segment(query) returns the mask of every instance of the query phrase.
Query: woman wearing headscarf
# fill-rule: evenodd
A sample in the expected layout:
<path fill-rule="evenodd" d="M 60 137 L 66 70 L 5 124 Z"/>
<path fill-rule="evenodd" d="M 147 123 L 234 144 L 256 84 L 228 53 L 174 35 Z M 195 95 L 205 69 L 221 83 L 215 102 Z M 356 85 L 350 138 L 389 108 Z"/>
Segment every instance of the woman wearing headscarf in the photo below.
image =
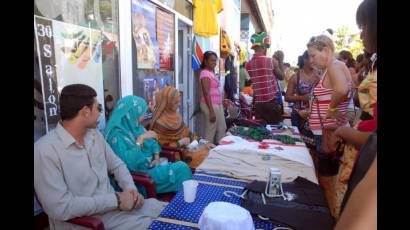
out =
<path fill-rule="evenodd" d="M 172 192 L 179 191 L 182 187 L 182 182 L 191 178 L 192 174 L 190 168 L 185 163 L 181 161 L 164 165 L 159 165 L 159 155 L 161 148 L 156 140 L 157 136 L 155 132 L 146 130 L 141 124 L 144 119 L 144 115 L 148 108 L 145 100 L 139 97 L 130 95 L 123 98 L 118 101 L 112 114 L 105 128 L 105 137 L 107 141 L 116 154 L 125 162 L 130 171 L 140 172 L 150 174 L 156 185 L 156 189 L 158 193 Z"/>
<path fill-rule="evenodd" d="M 181 148 L 185 147 L 195 140 L 199 141 L 200 138 L 192 133 L 188 127 L 183 123 L 181 115 L 177 111 L 180 105 L 180 94 L 176 88 L 169 86 L 159 91 L 156 98 L 153 118 L 150 125 L 150 130 L 152 130 L 158 134 L 158 142 L 163 146 L 167 146 Z M 200 151 L 194 153 L 186 151 L 184 151 L 184 158 L 188 157 L 192 159 L 188 164 L 191 168 L 197 168 L 208 155 L 208 148 L 215 146 L 211 143 L 205 143 L 206 148 Z"/>

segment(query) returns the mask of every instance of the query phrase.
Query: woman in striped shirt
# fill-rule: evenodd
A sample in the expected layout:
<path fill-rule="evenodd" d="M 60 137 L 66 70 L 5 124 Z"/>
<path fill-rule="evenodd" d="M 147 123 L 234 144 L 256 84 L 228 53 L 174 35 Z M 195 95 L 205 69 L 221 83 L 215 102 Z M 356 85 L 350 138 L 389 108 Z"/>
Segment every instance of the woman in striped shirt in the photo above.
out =
<path fill-rule="evenodd" d="M 323 176 L 337 174 L 329 167 L 331 162 L 330 156 L 325 156 L 321 151 L 322 131 L 323 127 L 328 128 L 335 128 L 343 126 L 349 127 L 347 112 L 350 98 L 350 92 L 352 84 L 351 74 L 345 64 L 335 58 L 333 41 L 328 37 L 324 35 L 320 35 L 311 39 L 311 41 L 307 44 L 309 55 L 315 68 L 324 70 L 321 79 L 314 89 L 313 94 L 314 98 L 311 107 L 311 113 L 309 119 L 309 126 L 315 136 L 317 151 L 317 155 L 319 162 L 318 168 L 319 174 Z"/>

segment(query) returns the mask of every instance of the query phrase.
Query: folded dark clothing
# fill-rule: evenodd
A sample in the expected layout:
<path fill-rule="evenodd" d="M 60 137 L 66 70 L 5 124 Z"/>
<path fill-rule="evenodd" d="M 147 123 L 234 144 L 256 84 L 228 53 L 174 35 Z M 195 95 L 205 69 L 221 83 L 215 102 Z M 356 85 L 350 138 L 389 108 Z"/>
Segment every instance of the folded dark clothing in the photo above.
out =
<path fill-rule="evenodd" d="M 293 181 L 289 183 L 283 183 L 282 185 L 284 193 L 291 193 L 295 195 L 293 200 L 289 201 L 285 200 L 281 197 L 276 197 L 272 198 L 264 196 L 266 204 L 263 203 L 262 194 L 264 194 L 266 186 L 266 182 L 260 181 L 254 181 L 248 184 L 245 188 L 247 191 L 245 198 L 241 200 L 241 205 L 248 210 L 254 215 L 261 215 L 268 218 L 273 222 L 295 229 L 332 229 L 334 226 L 334 220 L 330 214 L 324 194 L 319 185 L 316 184 L 302 177 L 298 177 Z"/>
<path fill-rule="evenodd" d="M 324 194 L 320 186 L 306 179 L 298 176 L 295 180 L 289 183 L 282 183 L 283 191 L 295 194 L 297 195 L 293 201 L 296 202 L 308 205 L 327 206 L 327 202 L 325 198 Z M 259 193 L 264 193 L 266 186 L 266 182 L 260 181 L 255 180 L 247 185 L 245 188 L 251 191 Z M 277 199 L 282 199 L 281 197 Z"/>

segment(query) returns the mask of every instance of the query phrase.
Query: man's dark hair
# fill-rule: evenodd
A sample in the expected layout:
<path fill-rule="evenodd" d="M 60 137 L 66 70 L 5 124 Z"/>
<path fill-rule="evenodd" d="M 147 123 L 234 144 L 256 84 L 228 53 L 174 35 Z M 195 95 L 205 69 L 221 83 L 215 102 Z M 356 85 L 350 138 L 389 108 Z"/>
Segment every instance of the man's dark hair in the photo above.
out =
<path fill-rule="evenodd" d="M 292 66 L 288 63 L 284 63 L 284 67 L 285 66 L 289 68 Z"/>
<path fill-rule="evenodd" d="M 360 28 L 364 26 L 366 27 L 368 32 L 369 42 L 371 46 L 377 49 L 377 0 L 364 0 L 359 6 L 356 13 L 356 20 L 357 24 Z"/>
<path fill-rule="evenodd" d="M 94 102 L 94 97 L 98 96 L 95 90 L 89 86 L 82 84 L 71 84 L 73 85 L 68 85 L 63 88 L 60 95 L 60 114 L 62 120 L 68 120 L 72 119 L 77 116 L 79 110 L 81 110 L 84 106 L 88 106 L 91 110 Z"/>

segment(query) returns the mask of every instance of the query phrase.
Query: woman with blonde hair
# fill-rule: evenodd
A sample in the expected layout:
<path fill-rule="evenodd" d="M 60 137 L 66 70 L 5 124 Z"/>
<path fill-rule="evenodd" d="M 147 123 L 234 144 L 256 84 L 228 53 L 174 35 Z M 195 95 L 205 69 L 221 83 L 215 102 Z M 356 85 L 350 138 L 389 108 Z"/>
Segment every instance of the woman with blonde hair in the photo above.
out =
<path fill-rule="evenodd" d="M 322 133 L 323 129 L 335 129 L 342 126 L 350 127 L 347 114 L 350 97 L 350 92 L 352 85 L 352 81 L 350 71 L 343 62 L 335 59 L 335 50 L 333 42 L 328 36 L 320 35 L 312 38 L 307 45 L 309 55 L 312 61 L 313 67 L 323 71 L 321 79 L 313 91 L 313 103 L 311 103 L 311 111 L 309 119 L 309 126 L 315 136 L 317 150 L 318 164 L 318 171 L 321 176 L 329 176 L 337 174 L 337 168 L 333 160 L 333 156 L 324 155 L 322 151 Z"/>

